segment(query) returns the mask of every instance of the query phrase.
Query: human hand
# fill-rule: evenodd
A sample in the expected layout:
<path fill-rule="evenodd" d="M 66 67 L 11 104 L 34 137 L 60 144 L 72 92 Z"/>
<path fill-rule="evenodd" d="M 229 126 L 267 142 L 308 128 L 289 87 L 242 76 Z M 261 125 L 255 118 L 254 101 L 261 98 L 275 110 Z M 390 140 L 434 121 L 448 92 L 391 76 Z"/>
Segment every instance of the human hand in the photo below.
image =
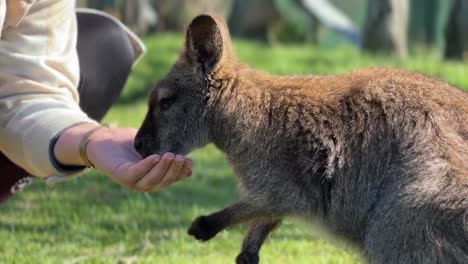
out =
<path fill-rule="evenodd" d="M 86 151 L 89 159 L 97 169 L 101 171 L 113 180 L 130 189 L 145 192 L 156 190 L 166 187 L 171 184 L 191 176 L 192 161 L 183 157 L 182 155 L 176 155 L 172 153 L 166 153 L 161 157 L 158 155 L 152 155 L 142 159 L 138 152 L 133 148 L 133 142 L 138 130 L 127 128 L 102 128 L 91 135 Z"/>

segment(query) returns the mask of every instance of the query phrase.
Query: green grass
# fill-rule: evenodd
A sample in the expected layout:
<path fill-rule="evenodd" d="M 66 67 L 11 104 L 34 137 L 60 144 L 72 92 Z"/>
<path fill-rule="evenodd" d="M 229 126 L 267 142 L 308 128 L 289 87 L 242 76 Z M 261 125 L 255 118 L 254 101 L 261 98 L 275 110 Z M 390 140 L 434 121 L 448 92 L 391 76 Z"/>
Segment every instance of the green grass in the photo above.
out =
<path fill-rule="evenodd" d="M 50 188 L 38 180 L 24 192 L 17 195 L 0 208 L 0 263 L 110 263 L 135 261 L 139 263 L 232 263 L 239 250 L 245 228 L 239 227 L 224 231 L 211 241 L 206 243 L 196 242 L 186 234 L 186 229 L 196 216 L 214 211 L 236 200 L 238 196 L 232 172 L 220 153 L 212 145 L 191 154 L 195 162 L 194 177 L 157 193 L 145 194 L 128 191 L 108 180 L 97 172 L 91 172 L 75 180 Z M 340 73 L 360 67 L 383 65 L 421 71 L 447 80 L 460 87 L 468 87 L 468 67 L 460 63 L 441 63 L 436 54 L 421 54 L 407 60 L 400 61 L 385 57 L 362 56 L 356 51 L 345 47 L 338 49 L 318 49 L 308 46 L 288 46 L 272 48 L 256 43 L 237 41 L 235 47 L 241 60 L 273 73 L 284 74 L 309 74 Z M 359 263 L 359 258 L 347 244 L 330 242 L 321 233 L 322 228 L 288 220 L 268 241 L 262 250 L 261 257 L 264 263 Z M 146 95 L 153 84 L 164 75 L 177 57 L 182 45 L 182 38 L 169 34 L 147 39 L 149 52 L 134 71 L 120 100 L 106 117 L 106 122 L 116 125 L 138 127 L 146 110 Z"/>

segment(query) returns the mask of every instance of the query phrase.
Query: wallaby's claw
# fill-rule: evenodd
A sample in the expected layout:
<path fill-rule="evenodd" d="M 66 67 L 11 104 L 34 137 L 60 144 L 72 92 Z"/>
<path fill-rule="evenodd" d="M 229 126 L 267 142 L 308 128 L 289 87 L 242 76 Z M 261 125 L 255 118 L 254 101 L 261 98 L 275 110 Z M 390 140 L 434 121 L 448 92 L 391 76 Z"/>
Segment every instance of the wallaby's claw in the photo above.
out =
<path fill-rule="evenodd" d="M 259 262 L 259 258 L 258 254 L 246 252 L 244 251 L 245 252 L 241 252 L 236 258 L 236 264 L 258 264 Z"/>
<path fill-rule="evenodd" d="M 211 222 L 210 224 L 209 218 L 205 216 L 200 216 L 193 221 L 188 231 L 188 234 L 194 237 L 198 240 L 203 241 L 207 241 L 215 236 L 219 231 Z"/>

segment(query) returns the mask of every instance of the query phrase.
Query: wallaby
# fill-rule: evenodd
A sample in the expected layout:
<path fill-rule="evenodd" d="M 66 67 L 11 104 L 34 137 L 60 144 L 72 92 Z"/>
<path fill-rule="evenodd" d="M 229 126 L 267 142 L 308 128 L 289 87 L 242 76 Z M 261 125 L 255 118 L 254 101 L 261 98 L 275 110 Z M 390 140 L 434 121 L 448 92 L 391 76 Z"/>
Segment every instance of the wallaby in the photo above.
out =
<path fill-rule="evenodd" d="M 144 156 L 169 151 L 183 154 L 212 142 L 225 154 L 238 178 L 241 191 L 240 201 L 218 212 L 197 218 L 187 232 L 199 240 L 209 240 L 226 227 L 249 221 L 251 225 L 236 263 L 258 263 L 260 247 L 270 232 L 278 226 L 284 217 L 296 217 L 320 220 L 335 234 L 357 245 L 370 263 L 468 263 L 468 94 L 443 82 L 421 74 L 393 69 L 372 68 L 334 76 L 296 77 L 280 77 L 254 70 L 238 62 L 232 48 L 228 30 L 223 21 L 216 16 L 200 15 L 193 20 L 187 29 L 185 49 L 166 77 L 160 81 L 150 95 L 148 112 L 135 140 L 135 148 Z"/>

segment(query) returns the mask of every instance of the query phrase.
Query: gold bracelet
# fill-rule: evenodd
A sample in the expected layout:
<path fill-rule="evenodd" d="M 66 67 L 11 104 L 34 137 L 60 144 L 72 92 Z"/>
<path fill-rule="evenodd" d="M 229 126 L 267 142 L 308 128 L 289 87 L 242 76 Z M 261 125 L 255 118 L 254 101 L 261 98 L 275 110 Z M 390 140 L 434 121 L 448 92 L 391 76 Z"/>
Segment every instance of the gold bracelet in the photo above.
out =
<path fill-rule="evenodd" d="M 95 168 L 94 164 L 90 161 L 87 155 L 87 151 L 86 153 L 88 143 L 90 142 L 90 136 L 99 130 L 106 127 L 107 126 L 99 126 L 92 129 L 85 133 L 85 135 L 81 138 L 79 146 L 79 150 L 81 158 L 83 161 L 85 166 L 91 168 Z"/>

